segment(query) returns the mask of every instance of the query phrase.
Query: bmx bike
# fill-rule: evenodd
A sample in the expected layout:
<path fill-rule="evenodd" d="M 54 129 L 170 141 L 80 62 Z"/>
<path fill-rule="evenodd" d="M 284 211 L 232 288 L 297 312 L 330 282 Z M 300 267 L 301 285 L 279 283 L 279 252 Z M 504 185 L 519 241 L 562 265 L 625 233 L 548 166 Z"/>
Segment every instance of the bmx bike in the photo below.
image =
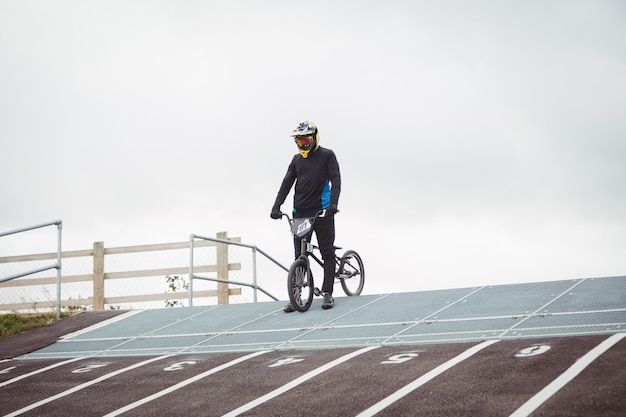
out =
<path fill-rule="evenodd" d="M 288 220 L 292 234 L 296 237 L 301 238 L 301 246 L 300 255 L 292 264 L 289 270 L 287 283 L 289 299 L 292 305 L 297 311 L 304 312 L 308 310 L 312 303 L 313 296 L 319 296 L 323 294 L 314 284 L 314 280 L 311 268 L 310 258 L 323 268 L 323 261 L 313 252 L 320 248 L 310 242 L 314 224 L 317 219 L 326 215 L 326 210 L 320 210 L 314 217 L 302 218 L 290 218 L 287 214 L 281 213 Z M 335 284 L 338 280 L 347 296 L 357 296 L 362 292 L 365 278 L 365 274 L 363 262 L 359 254 L 353 250 L 348 250 L 340 257 L 335 254 Z M 341 247 L 334 246 L 334 250 L 341 250 Z"/>

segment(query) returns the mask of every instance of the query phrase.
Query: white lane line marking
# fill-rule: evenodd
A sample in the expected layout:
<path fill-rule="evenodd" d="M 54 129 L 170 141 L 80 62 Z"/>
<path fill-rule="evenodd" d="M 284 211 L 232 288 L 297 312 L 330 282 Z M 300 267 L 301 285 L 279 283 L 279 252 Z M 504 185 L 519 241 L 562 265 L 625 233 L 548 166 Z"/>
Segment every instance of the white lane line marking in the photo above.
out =
<path fill-rule="evenodd" d="M 316 376 L 336 366 L 353 358 L 369 351 L 381 347 L 379 346 L 371 346 L 350 353 L 332 361 L 303 375 L 288 383 L 234 410 L 228 413 L 223 415 L 223 417 L 232 417 L 237 416 L 258 406 L 290 390 Z"/>
<path fill-rule="evenodd" d="M 360 413 L 357 417 L 368 417 L 376 414 L 413 391 L 459 363 L 475 354 L 481 350 L 499 341 L 500 340 L 489 340 L 477 345 L 476 345 L 428 372 L 402 388 Z"/>
<path fill-rule="evenodd" d="M 115 371 L 65 391 L 30 405 L 4 416 L 5 417 L 14 417 L 61 398 L 108 379 L 125 372 L 171 356 L 173 355 L 164 355 L 131 365 L 131 366 Z"/>
<path fill-rule="evenodd" d="M 609 337 L 578 360 L 574 364 L 558 377 L 531 398 L 513 413 L 509 417 L 521 417 L 528 416 L 581 372 L 596 359 L 618 342 L 626 336 L 626 333 L 618 333 Z"/>
<path fill-rule="evenodd" d="M 199 374 L 193 377 L 176 384 L 161 391 L 151 395 L 105 415 L 104 417 L 110 417 L 117 416 L 163 396 L 186 386 L 201 379 L 252 358 L 272 351 L 270 350 L 266 350 L 264 351 L 260 351 L 241 357 Z"/>
<path fill-rule="evenodd" d="M 14 383 L 18 381 L 26 378 L 55 368 L 66 364 L 80 360 L 84 359 L 86 358 L 78 357 L 80 358 L 75 358 L 54 364 L 44 368 L 39 369 L 23 375 L 18 376 L 10 380 L 5 381 L 0 383 L 0 387 L 2 387 Z"/>
<path fill-rule="evenodd" d="M 65 335 L 60 337 L 60 341 L 64 341 L 84 334 L 120 321 L 140 313 L 145 310 L 134 310 L 115 316 L 92 325 L 87 327 Z"/>

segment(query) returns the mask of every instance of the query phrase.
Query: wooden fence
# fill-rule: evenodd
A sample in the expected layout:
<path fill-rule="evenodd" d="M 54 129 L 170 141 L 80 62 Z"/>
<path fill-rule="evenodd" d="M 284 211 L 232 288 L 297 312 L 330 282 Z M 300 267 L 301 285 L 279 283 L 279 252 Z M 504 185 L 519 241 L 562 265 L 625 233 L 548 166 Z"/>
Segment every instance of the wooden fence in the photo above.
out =
<path fill-rule="evenodd" d="M 100 311 L 108 305 L 126 304 L 130 303 L 187 299 L 190 294 L 186 291 L 137 295 L 115 296 L 110 297 L 105 294 L 105 282 L 112 280 L 188 274 L 189 264 L 167 268 L 106 272 L 105 268 L 107 255 L 113 255 L 185 249 L 189 249 L 189 242 L 182 242 L 122 247 L 105 248 L 103 242 L 95 242 L 92 249 L 62 252 L 62 260 L 72 258 L 89 257 L 93 258 L 93 273 L 78 275 L 62 275 L 62 284 L 82 282 L 92 282 L 92 297 L 65 299 L 61 300 L 61 308 L 74 308 L 78 307 Z M 200 273 L 216 273 L 224 279 L 228 279 L 228 271 L 241 270 L 241 263 L 229 263 L 228 244 L 207 241 L 201 241 L 194 244 L 195 248 L 217 246 L 216 263 L 211 265 L 194 265 L 194 271 Z M 241 295 L 241 288 L 231 288 L 225 283 L 217 283 L 217 290 L 201 290 L 193 292 L 193 298 L 217 297 L 218 304 L 228 304 L 230 296 Z M 11 287 L 38 287 L 56 284 L 56 278 L 48 277 L 44 278 L 22 278 L 0 283 L 0 289 Z M 0 304 L 0 311 L 20 311 L 56 307 L 56 301 L 38 301 L 7 304 Z M 57 253 L 40 254 L 4 257 L 0 257 L 0 264 L 18 263 L 56 259 Z M 217 233 L 218 238 L 240 243 L 240 238 L 228 238 L 226 232 Z"/>

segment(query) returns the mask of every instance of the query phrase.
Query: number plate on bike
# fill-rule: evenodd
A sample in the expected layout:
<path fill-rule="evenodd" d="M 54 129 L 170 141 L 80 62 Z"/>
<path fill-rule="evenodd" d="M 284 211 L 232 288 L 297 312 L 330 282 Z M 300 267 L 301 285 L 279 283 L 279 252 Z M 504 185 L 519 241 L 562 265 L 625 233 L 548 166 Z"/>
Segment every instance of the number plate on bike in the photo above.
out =
<path fill-rule="evenodd" d="M 300 238 L 306 236 L 310 231 L 312 226 L 311 222 L 309 218 L 297 218 L 293 220 L 293 224 L 292 222 L 291 227 L 293 234 Z"/>

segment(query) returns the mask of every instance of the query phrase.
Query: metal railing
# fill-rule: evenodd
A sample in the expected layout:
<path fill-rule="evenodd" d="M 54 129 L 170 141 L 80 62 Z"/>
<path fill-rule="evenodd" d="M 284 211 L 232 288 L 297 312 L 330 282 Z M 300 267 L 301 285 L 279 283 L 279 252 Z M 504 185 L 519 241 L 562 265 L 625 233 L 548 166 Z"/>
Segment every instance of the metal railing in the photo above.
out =
<path fill-rule="evenodd" d="M 260 291 L 276 301 L 280 300 L 258 285 L 257 278 L 256 256 L 258 252 L 272 262 L 284 270 L 288 272 L 289 269 L 280 263 L 256 246 L 228 240 L 191 234 L 190 239 L 189 286 L 189 306 L 193 306 L 193 280 L 198 279 L 228 284 L 232 284 L 254 288 L 254 302 L 257 303 L 257 291 Z M 252 253 L 252 259 L 253 281 L 252 283 L 236 281 L 211 277 L 201 276 L 194 273 L 194 243 L 196 239 L 211 241 L 226 245 L 233 245 L 246 248 L 251 249 Z"/>
<path fill-rule="evenodd" d="M 23 272 L 6 277 L 0 279 L 0 283 L 4 282 L 52 269 L 57 269 L 56 291 L 57 301 L 56 318 L 60 320 L 61 310 L 61 287 L 62 265 L 61 247 L 62 247 L 62 220 L 56 220 L 51 222 L 41 224 L 0 233 L 0 237 L 11 235 L 46 227 L 56 225 L 58 230 L 57 235 L 57 254 L 56 263 L 52 265 L 37 268 L 29 271 Z"/>

